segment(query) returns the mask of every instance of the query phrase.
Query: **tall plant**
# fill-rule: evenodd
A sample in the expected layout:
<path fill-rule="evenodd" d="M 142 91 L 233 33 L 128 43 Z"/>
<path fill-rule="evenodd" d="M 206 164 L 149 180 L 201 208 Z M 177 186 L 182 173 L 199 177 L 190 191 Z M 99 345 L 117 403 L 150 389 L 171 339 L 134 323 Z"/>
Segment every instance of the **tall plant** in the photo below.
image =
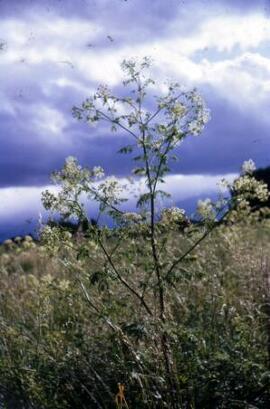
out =
<path fill-rule="evenodd" d="M 123 96 L 115 96 L 106 85 L 100 86 L 95 94 L 73 110 L 74 117 L 92 124 L 104 122 L 114 132 L 127 133 L 128 144 L 120 149 L 120 154 L 131 154 L 136 165 L 132 171 L 135 183 L 123 182 L 113 177 L 105 178 L 103 169 L 96 167 L 92 169 L 82 168 L 73 156 L 67 159 L 62 170 L 54 173 L 51 178 L 60 188 L 57 194 L 45 191 L 42 198 L 45 208 L 66 218 L 75 217 L 80 221 L 86 222 L 87 228 L 80 237 L 72 238 L 70 233 L 58 227 L 44 226 L 42 236 L 51 249 L 66 247 L 77 256 L 71 260 L 64 259 L 65 265 L 73 270 L 87 303 L 100 320 L 104 321 L 119 339 L 127 355 L 131 373 L 140 387 L 143 399 L 146 384 L 158 401 L 162 398 L 165 407 L 181 408 L 181 384 L 175 351 L 177 347 L 174 335 L 176 324 L 170 306 L 170 293 L 180 275 L 185 273 L 185 263 L 193 251 L 207 236 L 211 231 L 236 210 L 236 205 L 240 204 L 242 211 L 247 209 L 246 198 L 253 194 L 263 200 L 268 198 L 267 188 L 252 177 L 253 163 L 246 161 L 241 177 L 231 184 L 224 182 L 227 188 L 235 193 L 231 196 L 222 196 L 218 202 L 200 201 L 198 205 L 198 224 L 191 223 L 183 210 L 178 208 L 160 209 L 160 200 L 169 196 L 161 187 L 166 181 L 171 161 L 176 160 L 175 149 L 188 137 L 200 135 L 210 116 L 203 99 L 196 90 L 186 91 L 176 83 L 163 85 L 160 95 L 156 96 L 158 84 L 148 76 L 150 61 L 146 57 L 141 63 L 134 60 L 123 61 L 122 68 L 125 74 Z M 92 226 L 85 207 L 85 199 L 98 202 L 100 212 L 108 213 L 116 222 L 116 229 Z M 144 185 L 143 191 L 137 194 L 137 213 L 125 212 L 121 205 L 127 199 L 124 194 L 128 187 L 131 191 L 139 179 Z M 114 298 L 114 286 L 122 286 L 121 300 Z M 81 263 L 81 259 L 91 261 L 91 271 L 86 271 Z M 99 298 L 95 298 L 97 284 L 100 292 Z"/>

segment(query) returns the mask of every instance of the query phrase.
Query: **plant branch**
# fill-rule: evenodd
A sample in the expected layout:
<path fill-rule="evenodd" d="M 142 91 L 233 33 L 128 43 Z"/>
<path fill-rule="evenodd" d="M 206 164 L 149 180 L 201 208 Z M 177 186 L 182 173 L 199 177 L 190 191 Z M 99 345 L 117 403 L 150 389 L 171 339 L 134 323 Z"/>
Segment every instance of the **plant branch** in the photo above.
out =
<path fill-rule="evenodd" d="M 210 228 L 190 247 L 185 253 L 175 260 L 167 272 L 164 277 L 164 280 L 168 280 L 173 271 L 175 267 L 185 259 L 201 242 L 223 221 L 232 210 L 230 208 L 219 220 L 218 222 L 214 222 Z M 221 209 L 220 212 L 222 211 Z"/>
<path fill-rule="evenodd" d="M 108 252 L 100 239 L 99 240 L 99 244 L 105 255 L 114 272 L 119 280 L 135 297 L 139 299 L 141 303 L 144 307 L 149 315 L 151 316 L 153 315 L 152 312 L 142 296 L 132 287 L 130 285 L 121 275 L 115 266 L 114 262 L 113 262 L 112 258 Z"/>
<path fill-rule="evenodd" d="M 137 135 L 132 131 L 124 125 L 119 121 L 118 121 L 113 118 L 112 118 L 103 112 L 104 111 L 97 110 L 97 114 L 98 113 L 104 117 L 108 121 L 117 125 L 130 134 L 136 139 L 137 139 Z"/>

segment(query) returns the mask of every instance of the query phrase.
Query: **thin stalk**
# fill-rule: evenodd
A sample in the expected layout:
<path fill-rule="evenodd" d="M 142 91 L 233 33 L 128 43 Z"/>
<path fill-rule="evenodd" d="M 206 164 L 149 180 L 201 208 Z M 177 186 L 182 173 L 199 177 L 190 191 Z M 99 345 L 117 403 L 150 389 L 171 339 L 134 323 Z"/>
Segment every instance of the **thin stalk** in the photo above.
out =
<path fill-rule="evenodd" d="M 115 266 L 115 265 L 110 255 L 107 250 L 104 246 L 100 239 L 99 242 L 99 244 L 105 255 L 107 260 L 111 266 L 114 272 L 121 283 L 137 298 L 138 298 L 141 303 L 144 307 L 148 314 L 151 316 L 153 315 L 151 310 L 145 301 L 141 294 L 140 294 L 123 278 Z"/>
<path fill-rule="evenodd" d="M 183 261 L 199 244 L 212 232 L 215 228 L 221 224 L 221 223 L 228 215 L 232 210 L 233 209 L 229 209 L 219 220 L 218 222 L 214 222 L 210 228 L 191 246 L 188 250 L 173 262 L 171 266 L 168 270 L 164 277 L 164 280 L 168 280 L 173 271 L 175 267 Z M 223 210 L 225 209 L 221 209 L 219 213 Z"/>
<path fill-rule="evenodd" d="M 142 138 L 143 142 L 143 148 L 145 160 L 146 169 L 146 173 L 148 181 L 148 185 L 150 193 L 150 202 L 151 224 L 150 226 L 151 230 L 151 242 L 152 254 L 154 265 L 154 269 L 157 279 L 158 292 L 159 306 L 159 318 L 163 325 L 166 321 L 165 312 L 165 308 L 164 289 L 163 282 L 157 250 L 156 244 L 155 219 L 155 192 L 153 187 L 148 159 L 147 150 L 145 144 L 145 131 L 143 130 Z M 168 392 L 168 398 L 170 397 L 172 405 L 172 408 L 177 409 L 177 399 L 176 395 L 177 387 L 177 383 L 174 372 L 172 366 L 172 353 L 169 344 L 168 336 L 165 330 L 162 329 L 160 338 L 161 346 L 164 362 L 165 369 L 167 376 L 168 381 L 168 385 L 170 389 Z"/>

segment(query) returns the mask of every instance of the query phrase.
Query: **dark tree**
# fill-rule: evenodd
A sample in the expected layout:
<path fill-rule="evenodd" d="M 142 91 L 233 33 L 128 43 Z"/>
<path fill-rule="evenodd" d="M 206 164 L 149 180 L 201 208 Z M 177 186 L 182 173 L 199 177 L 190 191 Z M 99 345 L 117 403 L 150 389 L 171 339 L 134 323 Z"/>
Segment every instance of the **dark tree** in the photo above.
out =
<path fill-rule="evenodd" d="M 259 181 L 261 181 L 267 184 L 269 192 L 270 190 L 270 166 L 269 166 L 265 168 L 261 168 L 254 171 L 253 176 Z M 259 209 L 263 207 L 269 207 L 270 209 L 270 196 L 267 201 L 263 202 L 261 202 L 257 199 L 252 199 L 250 202 L 251 206 L 254 210 Z"/>

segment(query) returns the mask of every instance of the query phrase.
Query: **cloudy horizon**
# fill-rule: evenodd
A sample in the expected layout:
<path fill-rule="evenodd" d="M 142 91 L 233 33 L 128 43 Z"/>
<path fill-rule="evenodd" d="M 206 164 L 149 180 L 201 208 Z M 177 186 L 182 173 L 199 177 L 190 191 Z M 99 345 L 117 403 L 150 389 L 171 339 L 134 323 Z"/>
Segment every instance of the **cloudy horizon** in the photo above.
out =
<path fill-rule="evenodd" d="M 211 112 L 212 119 L 200 136 L 187 138 L 179 151 L 181 160 L 173 166 L 167 189 L 173 190 L 173 201 L 189 206 L 200 195 L 206 197 L 214 193 L 217 179 L 238 174 L 242 161 L 252 158 L 260 168 L 270 165 L 269 113 L 270 69 L 270 5 L 270 1 L 228 0 L 165 0 L 65 0 L 23 0 L 19 1 L 1 0 L 0 5 L 1 30 L 0 35 L 1 122 L 0 179 L 0 239 L 12 234 L 25 224 L 26 218 L 37 218 L 41 208 L 39 195 L 48 185 L 51 171 L 61 168 L 68 155 L 76 156 L 81 164 L 88 166 L 102 165 L 108 175 L 113 174 L 120 178 L 127 176 L 132 166 L 129 158 L 117 155 L 117 151 L 125 142 L 124 134 L 112 135 L 101 128 L 91 128 L 72 117 L 71 110 L 94 92 L 100 83 L 106 83 L 114 90 L 120 91 L 122 77 L 120 63 L 125 58 L 150 56 L 153 60 L 153 76 L 159 85 L 168 80 L 175 80 L 190 89 L 196 87 L 203 96 Z"/>

